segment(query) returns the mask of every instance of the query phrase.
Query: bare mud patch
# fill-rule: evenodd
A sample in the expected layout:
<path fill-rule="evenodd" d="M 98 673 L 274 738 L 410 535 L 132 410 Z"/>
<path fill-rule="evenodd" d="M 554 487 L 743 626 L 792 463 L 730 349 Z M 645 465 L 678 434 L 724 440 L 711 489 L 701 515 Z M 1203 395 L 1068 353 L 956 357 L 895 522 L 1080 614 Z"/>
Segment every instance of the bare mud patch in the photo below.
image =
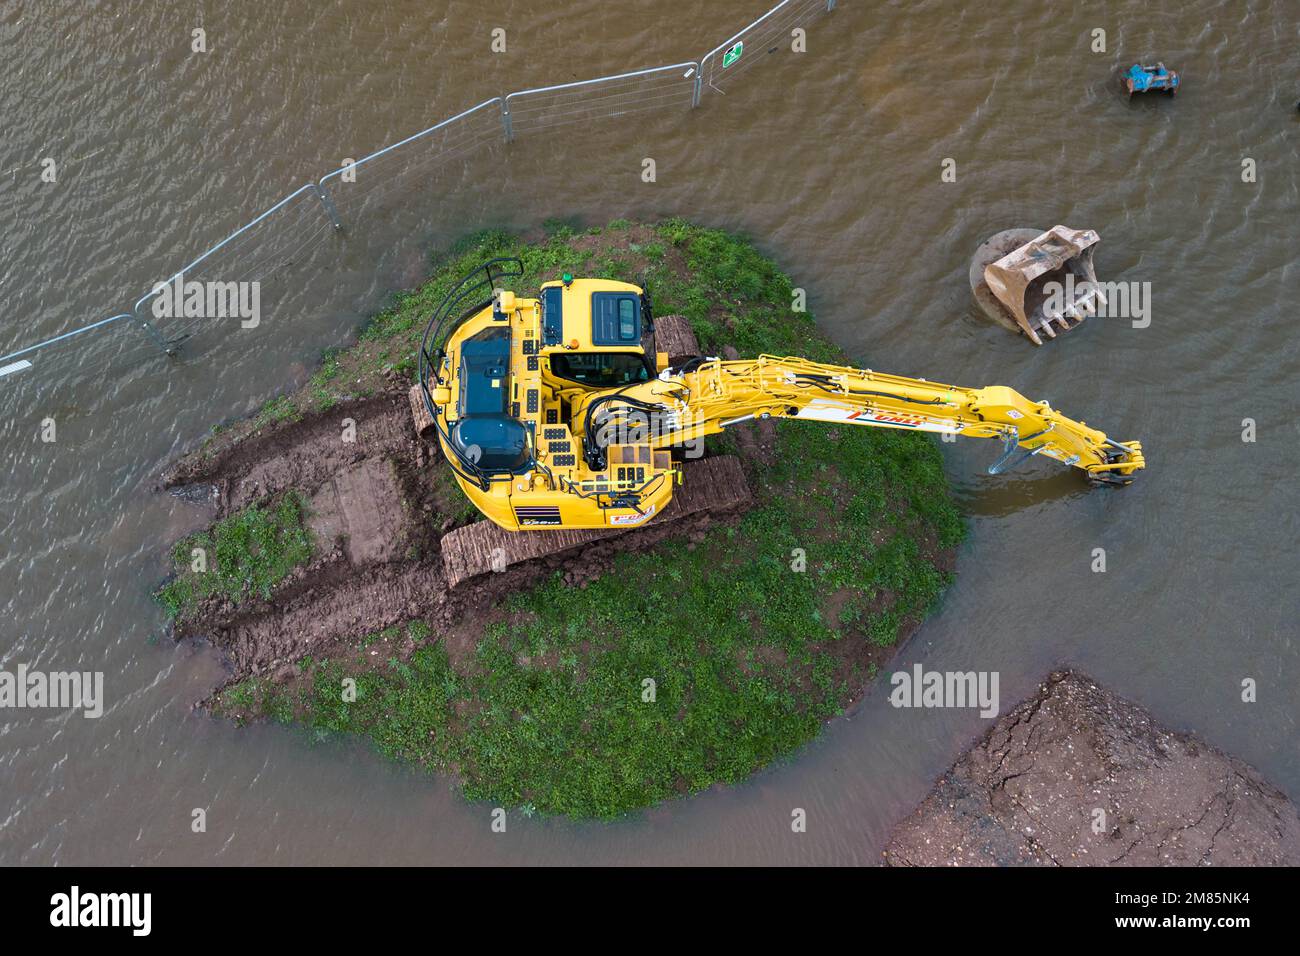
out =
<path fill-rule="evenodd" d="M 1086 675 L 1065 671 L 1051 674 L 1037 693 L 1004 716 L 940 778 L 932 792 L 913 814 L 897 826 L 884 855 L 888 866 L 991 866 L 1000 865 L 1093 866 L 1297 865 L 1300 861 L 1300 816 L 1294 803 L 1247 764 L 1212 747 L 1194 735 L 1163 728 L 1146 710 L 1100 687 Z"/>

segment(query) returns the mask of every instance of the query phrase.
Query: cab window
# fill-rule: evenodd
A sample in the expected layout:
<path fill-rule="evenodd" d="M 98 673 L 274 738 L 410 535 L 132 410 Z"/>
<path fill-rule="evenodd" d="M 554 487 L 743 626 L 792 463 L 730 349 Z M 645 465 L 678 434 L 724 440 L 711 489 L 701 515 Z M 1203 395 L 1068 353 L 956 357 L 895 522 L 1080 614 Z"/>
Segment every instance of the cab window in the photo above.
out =
<path fill-rule="evenodd" d="M 640 297 L 630 293 L 597 292 L 592 294 L 592 343 L 597 346 L 633 346 L 639 344 L 642 335 Z"/>
<path fill-rule="evenodd" d="M 650 374 L 643 357 L 633 353 L 582 353 L 552 354 L 550 361 L 552 372 L 559 377 L 588 386 L 601 388 L 620 387 L 650 380 Z"/>

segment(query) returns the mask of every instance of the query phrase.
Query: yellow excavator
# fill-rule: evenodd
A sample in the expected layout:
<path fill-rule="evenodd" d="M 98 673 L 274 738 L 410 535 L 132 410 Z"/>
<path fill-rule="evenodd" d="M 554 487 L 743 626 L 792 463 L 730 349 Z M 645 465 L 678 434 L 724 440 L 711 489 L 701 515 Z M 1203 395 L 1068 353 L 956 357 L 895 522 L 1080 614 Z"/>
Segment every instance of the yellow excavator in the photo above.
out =
<path fill-rule="evenodd" d="M 662 515 L 683 477 L 685 461 L 706 437 L 751 420 L 789 418 L 1000 439 L 1006 450 L 988 471 L 999 475 L 1030 456 L 1043 456 L 1074 467 L 1095 484 L 1126 485 L 1145 466 L 1140 442 L 1119 442 L 1007 387 L 964 388 L 791 357 L 764 356 L 735 360 L 675 356 L 655 348 L 655 320 L 647 291 L 630 283 L 569 276 L 541 285 L 539 298 L 523 298 L 501 287 L 524 273 L 519 259 L 494 259 L 477 268 L 453 288 L 431 319 L 421 343 L 418 385 L 411 396 L 418 427 L 441 447 L 463 491 L 485 516 L 506 531 L 633 528 Z"/>

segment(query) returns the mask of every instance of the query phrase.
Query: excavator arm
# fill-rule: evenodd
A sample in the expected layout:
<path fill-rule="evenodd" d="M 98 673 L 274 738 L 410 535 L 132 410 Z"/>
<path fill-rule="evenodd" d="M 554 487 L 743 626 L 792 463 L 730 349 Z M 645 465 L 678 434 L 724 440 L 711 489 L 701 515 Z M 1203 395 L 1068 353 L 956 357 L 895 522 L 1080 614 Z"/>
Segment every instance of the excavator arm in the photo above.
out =
<path fill-rule="evenodd" d="M 765 355 L 753 360 L 695 359 L 652 380 L 612 391 L 588 395 L 575 410 L 574 423 L 581 426 L 583 452 L 591 469 L 605 468 L 605 449 L 627 430 L 645 429 L 653 446 L 661 448 L 694 441 L 750 419 L 791 418 L 1002 439 L 1005 450 L 988 472 L 1001 474 L 1028 458 L 1039 454 L 1082 470 L 1092 483 L 1126 485 L 1145 464 L 1140 442 L 1115 442 L 1101 432 L 1058 412 L 1046 402 L 1033 402 L 1008 387 L 961 388 L 861 369 L 821 364 L 800 358 Z"/>

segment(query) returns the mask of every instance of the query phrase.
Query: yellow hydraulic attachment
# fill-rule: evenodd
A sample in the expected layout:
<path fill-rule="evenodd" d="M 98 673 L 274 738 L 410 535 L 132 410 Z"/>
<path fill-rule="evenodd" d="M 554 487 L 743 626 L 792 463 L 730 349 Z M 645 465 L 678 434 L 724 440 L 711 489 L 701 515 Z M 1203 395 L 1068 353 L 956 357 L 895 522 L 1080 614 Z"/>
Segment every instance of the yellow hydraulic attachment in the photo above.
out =
<path fill-rule="evenodd" d="M 641 344 L 653 323 L 648 296 L 638 286 L 606 280 L 572 279 L 544 284 L 539 300 L 498 291 L 487 301 L 464 304 L 523 270 L 517 260 L 495 260 L 465 279 L 431 320 L 421 351 L 421 383 L 441 444 L 464 491 L 485 515 L 505 529 L 636 527 L 663 512 L 681 475 L 681 458 L 697 452 L 704 437 L 753 419 L 790 418 L 1001 439 L 1006 451 L 988 471 L 996 475 L 1037 454 L 1080 469 L 1095 484 L 1124 485 L 1145 466 L 1140 443 L 1111 441 L 1105 434 L 1003 386 L 969 389 L 791 357 L 766 356 L 741 360 L 695 357 L 671 369 L 662 353 L 652 362 Z"/>

